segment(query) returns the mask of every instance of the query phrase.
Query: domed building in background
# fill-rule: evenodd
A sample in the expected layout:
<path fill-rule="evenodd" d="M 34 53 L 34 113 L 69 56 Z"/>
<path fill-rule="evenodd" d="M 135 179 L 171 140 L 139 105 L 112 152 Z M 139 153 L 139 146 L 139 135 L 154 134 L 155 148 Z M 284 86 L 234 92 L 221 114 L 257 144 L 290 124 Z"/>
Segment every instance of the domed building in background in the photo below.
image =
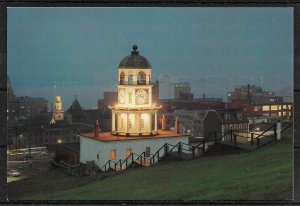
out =
<path fill-rule="evenodd" d="M 162 120 L 162 128 L 158 130 L 157 121 L 157 113 L 160 108 L 157 102 L 154 102 L 152 98 L 152 89 L 153 85 L 151 81 L 152 72 L 152 68 L 148 59 L 139 54 L 138 47 L 134 44 L 130 55 L 122 59 L 119 65 L 118 72 L 118 102 L 114 105 L 109 106 L 112 112 L 112 127 L 111 132 L 99 132 L 101 128 L 101 119 L 96 124 L 94 133 L 90 133 L 80 134 L 80 162 L 85 164 L 88 162 L 93 161 L 99 168 L 106 167 L 108 162 L 111 166 L 114 163 L 118 164 L 118 169 L 123 169 L 135 163 L 136 155 L 143 155 L 144 159 L 139 163 L 147 166 L 155 163 L 168 152 L 161 149 L 166 143 L 174 145 L 180 142 L 188 144 L 188 137 L 179 134 L 179 128 L 174 132 L 165 130 L 165 119 Z M 158 158 L 153 158 L 153 154 L 158 155 Z M 176 147 L 173 151 L 177 151 Z M 126 161 L 126 165 L 122 164 Z M 127 161 L 130 158 L 130 162 Z"/>

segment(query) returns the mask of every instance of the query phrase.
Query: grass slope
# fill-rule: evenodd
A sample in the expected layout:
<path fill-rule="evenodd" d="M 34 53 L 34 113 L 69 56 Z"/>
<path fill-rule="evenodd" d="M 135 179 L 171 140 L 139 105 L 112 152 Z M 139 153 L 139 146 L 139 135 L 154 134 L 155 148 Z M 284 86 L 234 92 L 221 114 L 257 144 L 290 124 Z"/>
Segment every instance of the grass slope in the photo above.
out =
<path fill-rule="evenodd" d="M 68 177 L 58 173 L 52 177 L 46 176 L 41 176 L 8 184 L 9 194 L 9 198 L 14 200 L 18 199 L 33 200 L 283 200 L 292 199 L 293 183 L 292 133 L 291 130 L 284 136 L 283 140 L 275 144 L 266 146 L 258 150 L 246 153 L 230 155 L 214 156 L 203 157 L 196 160 L 171 162 L 146 168 L 141 168 L 129 169 L 116 174 L 108 174 L 107 178 L 91 177 L 82 177 L 84 178 Z"/>

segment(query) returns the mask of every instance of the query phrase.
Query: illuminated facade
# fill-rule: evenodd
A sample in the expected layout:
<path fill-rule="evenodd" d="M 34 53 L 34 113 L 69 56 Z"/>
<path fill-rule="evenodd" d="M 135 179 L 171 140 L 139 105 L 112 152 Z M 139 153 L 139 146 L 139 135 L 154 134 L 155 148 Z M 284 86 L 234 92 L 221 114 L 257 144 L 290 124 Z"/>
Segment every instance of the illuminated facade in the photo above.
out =
<path fill-rule="evenodd" d="M 137 50 L 137 46 L 133 46 L 133 50 L 130 55 L 124 58 L 119 65 L 118 94 L 118 104 L 110 106 L 112 113 L 112 134 L 118 135 L 133 136 L 153 135 L 157 133 L 157 114 L 159 107 L 156 102 L 152 102 L 152 89 L 153 85 L 151 83 L 151 66 L 149 62 L 145 57 L 141 56 Z M 135 61 L 135 65 L 131 65 L 131 61 Z"/>
<path fill-rule="evenodd" d="M 55 102 L 54 104 L 54 108 L 53 117 L 55 121 L 63 120 L 64 119 L 63 104 L 62 106 L 61 96 L 56 96 Z"/>
<path fill-rule="evenodd" d="M 163 156 L 165 151 L 159 149 L 166 143 L 175 145 L 181 142 L 186 145 L 188 144 L 188 135 L 183 135 L 178 132 L 169 131 L 165 129 L 158 130 L 158 111 L 160 107 L 154 98 L 159 96 L 152 93 L 155 93 L 155 87 L 151 82 L 151 64 L 147 59 L 139 54 L 137 46 L 132 46 L 131 55 L 124 57 L 119 65 L 118 72 L 117 101 L 114 105 L 109 106 L 112 112 L 112 124 L 110 132 L 100 132 L 104 121 L 100 119 L 96 124 L 94 133 L 84 133 L 79 135 L 80 139 L 80 162 L 86 164 L 90 161 L 94 161 L 97 166 L 103 168 L 108 161 L 118 162 L 123 161 L 128 157 L 144 153 L 145 158 L 149 158 L 153 155 L 158 152 L 159 156 Z M 158 159 L 154 158 L 152 163 L 157 163 Z M 177 152 L 177 147 L 172 150 Z"/>

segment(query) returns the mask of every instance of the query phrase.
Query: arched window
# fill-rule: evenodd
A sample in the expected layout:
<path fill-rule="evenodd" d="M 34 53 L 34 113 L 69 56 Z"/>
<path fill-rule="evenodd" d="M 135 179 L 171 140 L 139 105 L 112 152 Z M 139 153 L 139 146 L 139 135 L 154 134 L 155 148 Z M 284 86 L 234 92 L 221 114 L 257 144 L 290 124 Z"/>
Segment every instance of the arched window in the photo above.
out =
<path fill-rule="evenodd" d="M 120 75 L 120 85 L 126 84 L 125 83 L 125 77 L 124 72 L 121 72 Z"/>
<path fill-rule="evenodd" d="M 133 81 L 133 76 L 134 75 L 130 74 L 128 76 L 128 85 L 132 85 Z"/>
<path fill-rule="evenodd" d="M 142 71 L 138 73 L 137 80 L 137 84 L 140 85 L 145 85 L 146 83 L 146 74 Z"/>

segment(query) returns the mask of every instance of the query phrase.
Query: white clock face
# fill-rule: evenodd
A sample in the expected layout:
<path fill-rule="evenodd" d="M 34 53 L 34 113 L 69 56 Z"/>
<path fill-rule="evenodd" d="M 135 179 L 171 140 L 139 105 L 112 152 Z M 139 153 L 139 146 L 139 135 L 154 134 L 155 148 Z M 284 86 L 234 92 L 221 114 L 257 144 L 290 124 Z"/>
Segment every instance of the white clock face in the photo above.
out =
<path fill-rule="evenodd" d="M 148 102 L 148 90 L 144 89 L 137 89 L 135 94 L 136 100 L 136 104 L 147 104 Z"/>
<path fill-rule="evenodd" d="M 124 104 L 125 102 L 125 93 L 124 89 L 120 89 L 119 92 L 119 102 L 120 104 Z"/>

